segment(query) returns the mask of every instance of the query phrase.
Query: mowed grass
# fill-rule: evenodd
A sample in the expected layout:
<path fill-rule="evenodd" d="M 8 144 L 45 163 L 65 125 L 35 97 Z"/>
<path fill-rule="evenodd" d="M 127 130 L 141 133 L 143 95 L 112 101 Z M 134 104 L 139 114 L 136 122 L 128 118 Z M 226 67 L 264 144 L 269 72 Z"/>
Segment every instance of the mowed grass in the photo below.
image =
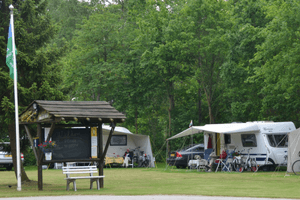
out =
<path fill-rule="evenodd" d="M 96 183 L 91 191 L 89 188 L 89 180 L 76 180 L 77 192 L 74 192 L 72 184 L 70 191 L 66 191 L 66 186 L 65 175 L 63 175 L 61 170 L 50 169 L 48 170 L 43 170 L 43 191 L 38 191 L 37 182 L 37 172 L 36 167 L 32 168 L 25 168 L 28 176 L 34 182 L 22 184 L 22 191 L 17 193 L 16 188 L 17 182 L 13 171 L 0 171 L 0 197 L 8 197 L 62 195 L 193 195 L 216 196 L 260 197 L 281 198 L 292 198 L 296 199 L 300 198 L 300 176 L 291 175 L 287 177 L 285 172 L 259 172 L 255 173 L 249 172 L 238 173 L 234 172 L 230 173 L 219 172 L 215 173 L 199 172 L 195 170 L 168 168 L 163 165 L 159 165 L 159 167 L 150 169 L 140 168 L 104 168 L 104 187 L 100 191 L 96 190 Z"/>

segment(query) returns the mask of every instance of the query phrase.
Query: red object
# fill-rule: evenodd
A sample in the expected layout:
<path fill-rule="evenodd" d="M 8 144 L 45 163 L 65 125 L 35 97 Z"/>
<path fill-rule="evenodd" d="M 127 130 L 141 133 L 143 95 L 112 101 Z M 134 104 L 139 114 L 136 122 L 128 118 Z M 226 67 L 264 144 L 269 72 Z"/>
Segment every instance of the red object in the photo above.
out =
<path fill-rule="evenodd" d="M 221 154 L 220 155 L 220 159 L 225 159 L 227 157 L 227 153 L 223 150 Z"/>
<path fill-rule="evenodd" d="M 207 149 L 211 149 L 212 147 L 212 140 L 210 136 L 209 137 L 208 142 Z"/>
<path fill-rule="evenodd" d="M 21 158 L 24 158 L 24 154 L 22 152 L 21 154 Z"/>
<path fill-rule="evenodd" d="M 176 152 L 176 157 L 182 157 L 182 155 L 180 153 Z"/>

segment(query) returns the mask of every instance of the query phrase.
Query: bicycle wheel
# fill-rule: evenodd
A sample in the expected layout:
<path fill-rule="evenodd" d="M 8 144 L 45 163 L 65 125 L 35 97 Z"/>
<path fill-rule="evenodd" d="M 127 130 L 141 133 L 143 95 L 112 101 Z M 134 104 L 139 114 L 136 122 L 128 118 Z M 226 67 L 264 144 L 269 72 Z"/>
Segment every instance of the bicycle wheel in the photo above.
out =
<path fill-rule="evenodd" d="M 300 160 L 298 160 L 294 162 L 292 166 L 292 169 L 295 175 L 300 175 Z"/>
<path fill-rule="evenodd" d="M 233 163 L 235 164 L 233 165 L 234 171 L 239 172 L 243 172 L 244 168 L 242 165 L 242 164 Z"/>
<path fill-rule="evenodd" d="M 232 163 L 232 171 L 237 171 L 237 164 L 235 159 Z"/>
<path fill-rule="evenodd" d="M 251 171 L 253 172 L 257 172 L 258 170 L 258 166 L 256 161 L 255 160 L 251 160 L 250 165 L 251 163 Z"/>
<path fill-rule="evenodd" d="M 242 165 L 238 165 L 237 170 L 237 172 L 241 172 L 240 173 L 244 171 L 244 167 Z"/>

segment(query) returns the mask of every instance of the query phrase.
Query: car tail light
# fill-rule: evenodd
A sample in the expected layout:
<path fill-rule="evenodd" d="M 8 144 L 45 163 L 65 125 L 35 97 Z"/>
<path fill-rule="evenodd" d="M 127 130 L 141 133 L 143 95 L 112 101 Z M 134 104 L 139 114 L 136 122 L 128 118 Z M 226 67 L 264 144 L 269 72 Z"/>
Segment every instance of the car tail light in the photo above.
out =
<path fill-rule="evenodd" d="M 182 155 L 180 153 L 176 152 L 176 157 L 182 157 Z"/>
<path fill-rule="evenodd" d="M 24 154 L 22 152 L 21 154 L 21 158 L 24 158 Z"/>

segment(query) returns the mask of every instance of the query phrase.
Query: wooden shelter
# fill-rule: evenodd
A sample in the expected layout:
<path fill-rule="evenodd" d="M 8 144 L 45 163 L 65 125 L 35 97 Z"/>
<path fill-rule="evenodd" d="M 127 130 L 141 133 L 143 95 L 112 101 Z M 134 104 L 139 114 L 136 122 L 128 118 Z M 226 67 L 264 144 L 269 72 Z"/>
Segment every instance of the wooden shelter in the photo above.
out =
<path fill-rule="evenodd" d="M 124 114 L 121 113 L 111 106 L 108 102 L 100 101 L 56 101 L 34 100 L 19 116 L 20 125 L 24 125 L 27 134 L 32 146 L 34 146 L 33 138 L 29 131 L 28 124 L 37 124 L 37 131 L 36 136 L 42 140 L 42 128 L 46 127 L 50 127 L 49 133 L 45 141 L 49 141 L 55 129 L 60 128 L 83 126 L 87 129 L 93 128 L 97 130 L 96 137 L 98 146 L 97 147 L 97 153 L 96 157 L 84 159 L 75 159 L 53 160 L 46 160 L 43 152 L 39 149 L 32 148 L 37 159 L 38 173 L 38 189 L 43 190 L 42 165 L 45 164 L 60 162 L 99 162 L 99 175 L 103 175 L 103 165 L 105 156 L 116 124 L 124 122 L 126 118 Z M 103 144 L 102 127 L 102 123 L 109 123 L 111 126 L 111 130 L 104 149 L 102 148 Z M 100 182 L 100 188 L 104 187 L 103 178 Z M 72 122 L 72 124 L 68 124 L 65 122 Z"/>

